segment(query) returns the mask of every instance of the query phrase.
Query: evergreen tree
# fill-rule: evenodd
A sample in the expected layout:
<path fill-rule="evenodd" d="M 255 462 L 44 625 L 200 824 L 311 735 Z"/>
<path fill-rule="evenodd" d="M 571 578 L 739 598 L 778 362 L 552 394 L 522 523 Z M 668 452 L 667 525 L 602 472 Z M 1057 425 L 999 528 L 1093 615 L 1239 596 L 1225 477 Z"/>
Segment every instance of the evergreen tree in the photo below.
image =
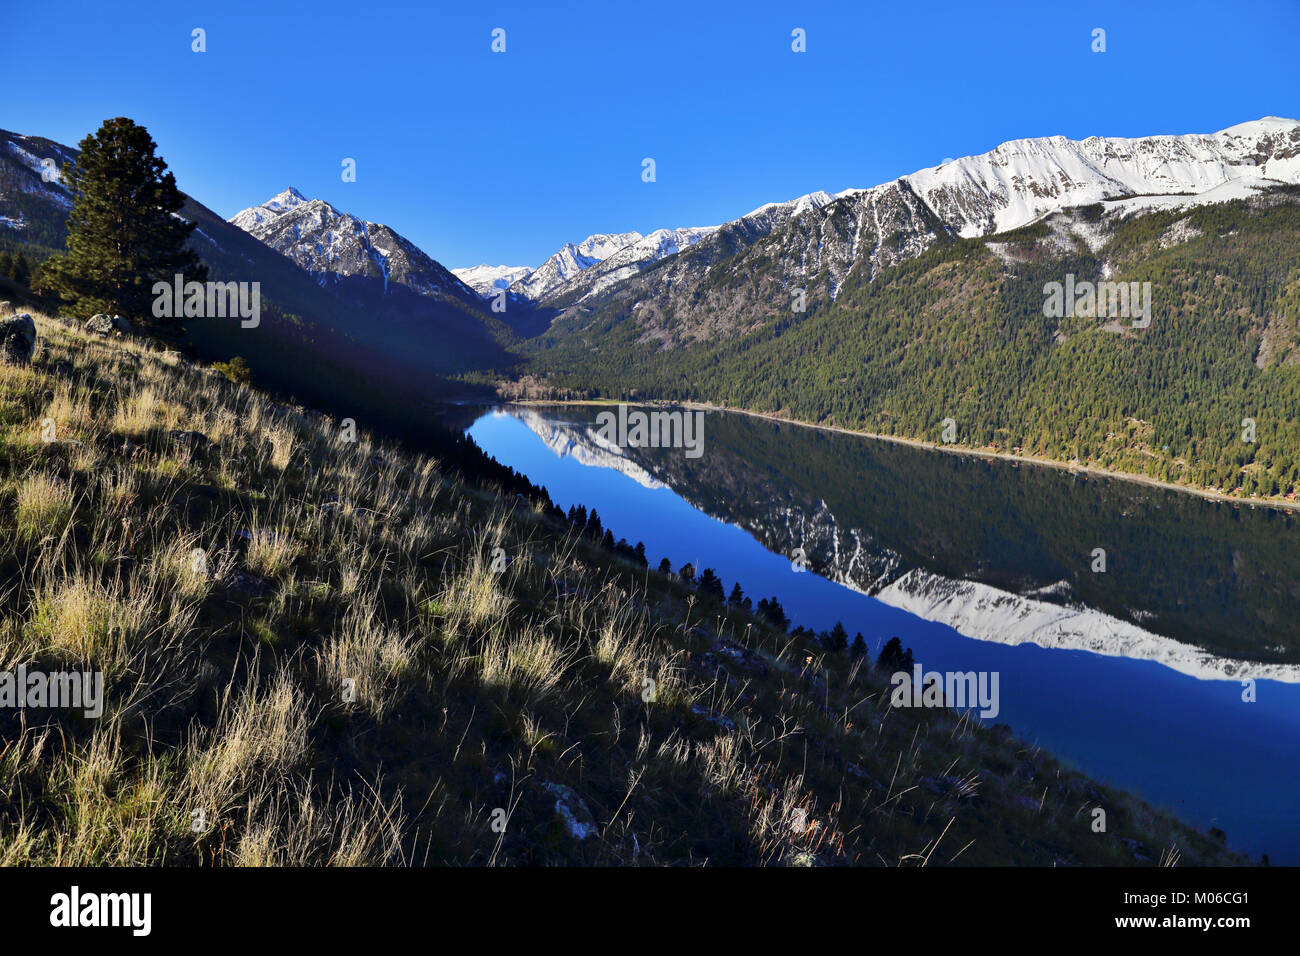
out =
<path fill-rule="evenodd" d="M 910 647 L 904 651 L 900 639 L 896 636 L 890 638 L 881 650 L 877 660 L 877 668 L 890 674 L 902 671 L 910 674 L 913 669 L 914 661 Z"/>
<path fill-rule="evenodd" d="M 744 596 L 740 583 L 736 582 L 731 592 L 727 602 L 729 605 L 742 606 L 744 601 Z"/>
<path fill-rule="evenodd" d="M 850 652 L 853 657 L 865 657 L 867 650 L 865 640 L 861 632 L 858 632 L 855 637 L 850 647 Z"/>
<path fill-rule="evenodd" d="M 13 270 L 13 257 L 11 253 L 7 251 L 0 251 L 0 278 L 8 278 L 12 276 Z"/>
<path fill-rule="evenodd" d="M 42 277 L 49 287 L 70 303 L 73 312 L 84 317 L 97 312 L 119 313 L 136 320 L 152 318 L 153 284 L 159 281 L 172 282 L 177 272 L 188 281 L 207 281 L 207 270 L 185 245 L 196 224 L 176 217 L 185 200 L 146 129 L 125 117 L 107 120 L 95 134 L 82 140 L 77 165 L 65 164 L 62 176 L 74 199 L 68 222 L 67 252 L 52 259 Z"/>
<path fill-rule="evenodd" d="M 692 564 L 688 562 L 681 567 L 678 572 L 679 577 L 685 582 L 690 583 L 694 581 L 695 575 L 695 570 Z"/>
<path fill-rule="evenodd" d="M 784 631 L 790 623 L 778 599 L 774 596 L 769 599 L 759 601 L 758 608 L 759 614 L 780 630 Z"/>
<path fill-rule="evenodd" d="M 29 263 L 24 254 L 20 252 L 13 255 L 12 265 L 8 274 L 11 279 L 19 285 L 28 286 L 30 282 L 31 272 Z"/>
<path fill-rule="evenodd" d="M 722 603 L 724 597 L 723 585 L 713 568 L 707 568 L 701 573 L 698 583 L 700 594 Z"/>
<path fill-rule="evenodd" d="M 659 563 L 658 569 L 661 574 L 670 574 L 672 570 L 669 558 L 665 557 Z"/>
<path fill-rule="evenodd" d="M 824 642 L 827 649 L 833 652 L 840 653 L 846 650 L 848 646 L 848 635 L 842 623 L 837 621 L 836 625 L 832 628 Z"/>

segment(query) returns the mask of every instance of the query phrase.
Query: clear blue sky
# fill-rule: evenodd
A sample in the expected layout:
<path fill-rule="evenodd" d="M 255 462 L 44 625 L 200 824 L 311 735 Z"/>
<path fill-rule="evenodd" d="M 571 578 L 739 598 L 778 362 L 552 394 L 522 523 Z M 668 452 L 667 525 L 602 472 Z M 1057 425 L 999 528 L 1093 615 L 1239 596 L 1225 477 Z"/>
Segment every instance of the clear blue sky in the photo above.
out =
<path fill-rule="evenodd" d="M 149 128 L 182 188 L 226 217 L 291 185 L 366 219 L 388 223 L 446 265 L 538 264 L 560 245 L 594 233 L 722 223 L 768 201 L 877 183 L 1018 137 L 1209 132 L 1264 115 L 1300 116 L 1300 0 L 1237 0 L 1233 2 L 1031 2 L 673 2 L 502 3 L 300 2 L 13 2 L 2 16 L 11 77 L 0 105 L 0 126 L 74 144 L 108 117 L 126 114 Z M 207 53 L 191 53 L 192 28 L 206 29 Z M 489 51 L 494 27 L 506 29 L 507 53 Z M 340 181 L 342 158 L 357 160 L 357 182 Z M 1107 53 L 1090 52 L 1093 28 L 1106 29 Z M 807 53 L 791 52 L 791 30 L 807 30 Z M 641 182 L 641 160 L 657 162 L 657 183 Z"/>

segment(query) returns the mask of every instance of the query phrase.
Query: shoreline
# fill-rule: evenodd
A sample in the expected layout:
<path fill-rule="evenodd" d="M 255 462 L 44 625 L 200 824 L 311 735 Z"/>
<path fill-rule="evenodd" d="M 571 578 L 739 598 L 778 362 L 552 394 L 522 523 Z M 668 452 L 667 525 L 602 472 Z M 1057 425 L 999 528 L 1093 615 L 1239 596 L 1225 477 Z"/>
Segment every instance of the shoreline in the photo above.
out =
<path fill-rule="evenodd" d="M 1213 501 L 1255 507 L 1267 507 L 1289 512 L 1300 512 L 1300 501 L 1239 497 L 1196 487 L 1168 482 L 1148 476 L 1093 466 L 1072 464 L 1061 460 L 990 450 L 983 450 L 968 446 L 948 445 L 917 439 L 868 432 L 837 426 L 816 424 L 768 413 L 698 402 L 688 402 L 538 399 L 497 399 L 507 405 L 530 406 L 601 406 L 622 404 L 639 407 L 672 407 L 739 414 L 775 422 L 865 439 L 891 442 L 926 450 L 1034 465 L 1080 474 L 1129 482 L 1170 491 L 1185 493 Z"/>

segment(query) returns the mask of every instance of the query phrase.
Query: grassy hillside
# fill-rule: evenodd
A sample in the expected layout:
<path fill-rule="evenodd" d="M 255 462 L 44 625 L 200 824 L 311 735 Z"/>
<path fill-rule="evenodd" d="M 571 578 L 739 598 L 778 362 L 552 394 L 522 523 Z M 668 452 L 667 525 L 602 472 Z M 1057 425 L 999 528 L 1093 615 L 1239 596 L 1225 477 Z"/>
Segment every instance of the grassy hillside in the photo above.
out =
<path fill-rule="evenodd" d="M 885 676 L 860 659 L 824 653 L 578 532 L 546 502 L 463 481 L 433 460 L 362 434 L 348 443 L 335 420 L 284 405 L 137 342 L 89 340 L 74 325 L 38 316 L 40 340 L 32 367 L 0 366 L 0 671 L 86 669 L 104 673 L 107 703 L 99 720 L 64 710 L 0 709 L 0 864 L 862 864 L 867 865 L 1239 863 L 1216 838 L 1201 835 L 1130 797 L 1095 784 L 998 728 L 986 729 L 949 710 L 892 710 Z M 1092 832 L 1094 808 L 1106 809 L 1107 832 Z"/>

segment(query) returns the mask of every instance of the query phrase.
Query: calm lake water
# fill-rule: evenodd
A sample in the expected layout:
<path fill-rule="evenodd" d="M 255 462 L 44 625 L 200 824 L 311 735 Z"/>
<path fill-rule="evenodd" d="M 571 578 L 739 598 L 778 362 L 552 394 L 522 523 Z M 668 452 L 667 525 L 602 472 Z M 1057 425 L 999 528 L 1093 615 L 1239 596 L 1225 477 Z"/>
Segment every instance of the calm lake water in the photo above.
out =
<path fill-rule="evenodd" d="M 752 599 L 776 594 L 793 622 L 822 630 L 841 620 L 850 634 L 861 631 L 872 651 L 896 634 L 927 670 L 999 672 L 1000 722 L 1097 779 L 1127 789 L 1203 828 L 1220 827 L 1236 850 L 1300 865 L 1300 519 L 1272 509 L 1250 509 L 1120 481 L 1089 480 L 1057 470 L 954 455 L 724 413 L 707 413 L 703 456 L 689 460 L 681 450 L 608 448 L 595 432 L 596 407 L 498 407 L 474 413 L 467 431 L 484 450 L 546 488 L 557 505 L 594 507 L 615 536 L 645 542 L 648 558 L 715 568 L 728 592 L 736 580 Z M 1254 702 L 1243 701 L 1244 678 L 1254 678 Z M 1105 572 L 1097 571 L 1097 549 L 1104 551 Z M 796 573 L 792 555 L 812 570 Z"/>

